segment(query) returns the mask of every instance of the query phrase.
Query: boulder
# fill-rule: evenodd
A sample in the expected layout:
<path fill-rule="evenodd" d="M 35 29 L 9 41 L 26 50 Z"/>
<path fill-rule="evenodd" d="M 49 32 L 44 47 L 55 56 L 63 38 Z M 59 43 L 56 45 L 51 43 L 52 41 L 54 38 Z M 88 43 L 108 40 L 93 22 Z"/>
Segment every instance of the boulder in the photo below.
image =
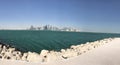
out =
<path fill-rule="evenodd" d="M 47 55 L 49 51 L 47 50 L 42 50 L 40 54 L 40 56 L 46 56 Z"/>
<path fill-rule="evenodd" d="M 42 62 L 42 59 L 39 54 L 32 52 L 28 52 L 27 61 L 32 62 Z"/>
<path fill-rule="evenodd" d="M 16 50 L 14 49 L 16 48 L 10 48 L 9 47 L 8 52 L 12 52 L 11 53 Z"/>
<path fill-rule="evenodd" d="M 46 62 L 47 60 L 47 62 L 56 61 L 64 59 L 62 56 L 61 52 L 51 51 L 49 51 L 51 52 L 47 54 Z"/>
<path fill-rule="evenodd" d="M 26 61 L 27 61 L 27 59 L 28 53 L 24 53 L 21 60 Z"/>

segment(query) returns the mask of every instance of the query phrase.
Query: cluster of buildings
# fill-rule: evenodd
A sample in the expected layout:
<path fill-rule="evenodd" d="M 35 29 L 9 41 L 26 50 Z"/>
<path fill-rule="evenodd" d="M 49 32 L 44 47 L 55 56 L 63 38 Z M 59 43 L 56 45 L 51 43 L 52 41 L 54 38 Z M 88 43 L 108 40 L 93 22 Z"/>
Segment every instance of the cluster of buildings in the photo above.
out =
<path fill-rule="evenodd" d="M 35 27 L 31 25 L 32 26 L 28 29 L 31 30 L 44 30 L 57 31 L 66 31 L 75 32 L 79 32 L 81 30 L 74 28 L 69 27 L 65 27 L 59 28 L 51 25 L 47 25 L 40 27 Z"/>

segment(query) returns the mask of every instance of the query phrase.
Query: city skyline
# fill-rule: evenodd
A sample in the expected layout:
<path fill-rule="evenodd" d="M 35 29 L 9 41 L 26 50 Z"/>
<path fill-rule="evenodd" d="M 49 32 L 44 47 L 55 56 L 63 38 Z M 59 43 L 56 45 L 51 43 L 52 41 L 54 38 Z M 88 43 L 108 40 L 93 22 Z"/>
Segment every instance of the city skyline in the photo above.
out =
<path fill-rule="evenodd" d="M 35 27 L 32 25 L 31 24 L 30 28 L 26 29 L 27 30 L 43 30 L 56 31 L 62 31 L 75 32 L 80 32 L 80 29 L 75 28 L 71 27 L 59 27 L 50 25 L 46 25 L 37 27 Z"/>
<path fill-rule="evenodd" d="M 24 29 L 28 28 L 32 25 L 37 27 L 40 26 L 46 25 L 48 24 L 59 27 L 73 27 L 78 28 L 82 31 L 89 32 L 103 32 L 116 33 L 120 33 L 119 29 L 120 27 L 120 6 L 120 1 L 116 0 L 0 0 L 0 29 Z"/>

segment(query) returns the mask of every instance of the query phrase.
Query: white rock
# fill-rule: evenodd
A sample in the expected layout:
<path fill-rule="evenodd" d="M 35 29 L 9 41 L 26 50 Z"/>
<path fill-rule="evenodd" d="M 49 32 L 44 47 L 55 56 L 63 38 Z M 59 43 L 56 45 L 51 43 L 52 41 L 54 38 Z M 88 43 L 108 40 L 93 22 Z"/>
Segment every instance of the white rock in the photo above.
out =
<path fill-rule="evenodd" d="M 61 60 L 63 59 L 62 54 L 59 52 L 50 52 L 47 56 L 46 61 L 48 62 Z"/>
<path fill-rule="evenodd" d="M 11 52 L 15 51 L 15 48 L 9 48 L 8 51 Z"/>
<path fill-rule="evenodd" d="M 47 50 L 42 50 L 40 54 L 40 56 L 46 56 L 47 55 L 49 51 Z"/>
<path fill-rule="evenodd" d="M 39 54 L 36 53 L 28 52 L 27 61 L 32 62 L 42 62 L 42 59 Z"/>
<path fill-rule="evenodd" d="M 28 53 L 24 53 L 22 57 L 23 62 L 24 61 L 28 61 L 27 60 Z"/>

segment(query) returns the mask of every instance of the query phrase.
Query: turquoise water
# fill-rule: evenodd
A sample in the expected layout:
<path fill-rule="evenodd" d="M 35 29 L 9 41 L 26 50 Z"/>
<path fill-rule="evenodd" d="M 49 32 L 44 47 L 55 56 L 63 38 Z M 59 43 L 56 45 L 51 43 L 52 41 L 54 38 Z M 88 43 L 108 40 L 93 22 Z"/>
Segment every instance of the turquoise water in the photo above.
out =
<path fill-rule="evenodd" d="M 120 34 L 116 34 L 104 33 L 97 33 L 81 32 L 66 32 L 50 31 L 38 31 L 22 30 L 0 30 L 0 42 L 5 43 L 3 44 L 8 44 L 24 52 L 30 51 L 34 52 L 38 52 L 39 53 L 42 49 L 53 50 L 60 51 L 58 50 L 68 48 L 72 45 L 75 45 L 83 43 L 90 42 L 106 38 L 113 37 L 120 37 Z"/>

